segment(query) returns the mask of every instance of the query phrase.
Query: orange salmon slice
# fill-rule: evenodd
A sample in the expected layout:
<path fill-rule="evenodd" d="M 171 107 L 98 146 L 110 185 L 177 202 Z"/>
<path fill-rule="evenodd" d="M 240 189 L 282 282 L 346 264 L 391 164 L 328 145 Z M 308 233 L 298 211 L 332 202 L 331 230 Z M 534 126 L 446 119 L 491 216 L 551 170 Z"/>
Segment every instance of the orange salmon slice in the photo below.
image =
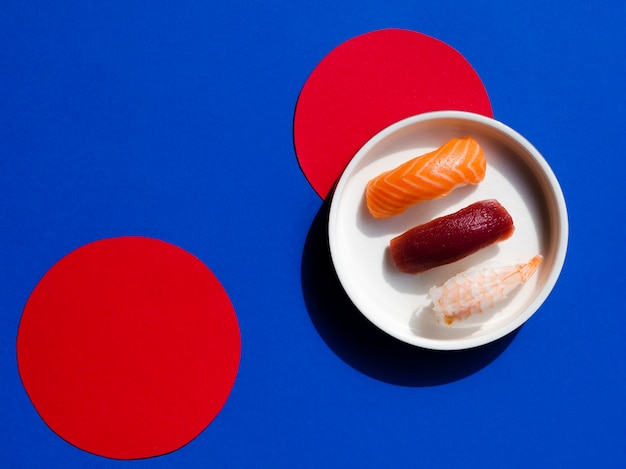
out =
<path fill-rule="evenodd" d="M 452 138 L 436 150 L 414 158 L 389 171 L 383 173 L 368 182 L 366 189 L 366 203 L 371 214 L 376 218 L 385 218 L 404 212 L 407 208 L 418 203 L 442 197 L 448 194 L 457 187 L 470 184 L 478 184 L 484 179 L 486 170 L 486 161 L 484 152 L 477 141 L 473 137 Z"/>

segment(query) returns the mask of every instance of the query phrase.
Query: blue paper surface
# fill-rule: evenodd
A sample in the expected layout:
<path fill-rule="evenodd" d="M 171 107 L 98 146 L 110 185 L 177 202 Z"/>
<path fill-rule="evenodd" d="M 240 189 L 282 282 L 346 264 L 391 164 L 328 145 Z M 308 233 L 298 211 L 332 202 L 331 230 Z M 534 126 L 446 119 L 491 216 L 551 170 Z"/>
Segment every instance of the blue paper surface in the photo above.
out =
<path fill-rule="evenodd" d="M 426 1 L 220 2 L 9 2 L 0 5 L 0 370 L 1 402 L 0 461 L 3 467 L 116 467 L 129 464 L 92 455 L 64 442 L 42 422 L 23 389 L 16 364 L 15 340 L 24 303 L 41 277 L 60 257 L 89 242 L 113 236 L 140 235 L 161 239 L 186 249 L 205 262 L 223 284 L 237 312 L 242 338 L 242 357 L 238 378 L 225 408 L 201 435 L 173 454 L 129 463 L 137 467 L 616 467 L 626 466 L 626 364 L 625 317 L 621 299 L 625 207 L 622 192 L 626 169 L 622 140 L 626 111 L 624 2 L 611 1 L 598 5 L 563 2 Z M 568 205 L 570 225 L 569 251 L 561 277 L 544 306 L 520 330 L 487 348 L 450 355 L 419 350 L 394 342 L 375 329 L 351 306 L 333 277 L 325 246 L 325 205 L 308 184 L 296 161 L 292 138 L 293 113 L 299 92 L 311 71 L 332 48 L 356 35 L 391 26 L 427 33 L 459 50 L 478 72 L 489 94 L 495 118 L 518 130 L 542 152 L 560 181 Z"/>

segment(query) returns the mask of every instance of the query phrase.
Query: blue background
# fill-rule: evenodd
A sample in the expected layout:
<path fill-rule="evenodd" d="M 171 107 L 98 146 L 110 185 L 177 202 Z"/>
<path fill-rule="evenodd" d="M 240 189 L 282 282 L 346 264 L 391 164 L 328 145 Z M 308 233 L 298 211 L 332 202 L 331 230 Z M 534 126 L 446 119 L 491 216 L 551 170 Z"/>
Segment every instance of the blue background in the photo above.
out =
<path fill-rule="evenodd" d="M 3 467 L 239 467 L 624 467 L 626 463 L 626 357 L 624 289 L 624 125 L 626 121 L 626 39 L 624 2 L 477 1 L 368 1 L 56 2 L 3 0 L 0 4 L 0 193 L 0 461 Z M 476 69 L 489 93 L 495 117 L 521 132 L 544 154 L 562 184 L 570 216 L 570 244 L 562 276 L 542 309 L 518 331 L 489 347 L 457 354 L 434 353 L 396 344 L 368 324 L 342 295 L 325 252 L 325 206 L 301 173 L 293 149 L 292 122 L 299 91 L 318 62 L 337 45 L 359 34 L 387 27 L 407 28 L 434 36 L 459 50 Z M 15 338 L 24 303 L 40 278 L 61 256 L 91 241 L 118 235 L 144 235 L 168 241 L 190 251 L 209 266 L 229 293 L 240 322 L 243 347 L 239 375 L 225 409 L 199 437 L 171 455 L 129 463 L 90 455 L 64 442 L 41 421 L 21 385 L 15 358 Z"/>

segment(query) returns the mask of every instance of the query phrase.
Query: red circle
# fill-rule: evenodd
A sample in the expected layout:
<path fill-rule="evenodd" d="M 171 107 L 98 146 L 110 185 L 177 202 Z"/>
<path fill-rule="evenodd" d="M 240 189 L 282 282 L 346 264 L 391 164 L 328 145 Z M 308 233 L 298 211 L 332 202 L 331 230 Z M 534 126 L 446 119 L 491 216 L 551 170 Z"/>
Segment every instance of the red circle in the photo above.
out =
<path fill-rule="evenodd" d="M 352 157 L 371 137 L 388 126 L 404 118 L 421 113 L 440 110 L 460 110 L 493 116 L 488 95 L 477 73 L 460 53 L 445 43 L 424 34 L 402 29 L 385 29 L 364 34 L 344 42 L 329 53 L 318 65 L 307 80 L 298 99 L 294 119 L 294 143 L 298 160 L 303 172 L 314 189 L 322 197 L 326 197 Z"/>
<path fill-rule="evenodd" d="M 180 448 L 200 434 L 222 409 L 234 384 L 240 360 L 241 343 L 236 315 L 227 295 L 217 279 L 201 261 L 182 249 L 162 241 L 140 237 L 118 237 L 90 243 L 66 255 L 48 271 L 34 289 L 25 306 L 17 337 L 17 357 L 20 376 L 33 405 L 47 425 L 63 439 L 81 449 L 102 456 L 119 459 L 134 459 L 162 455 Z"/>

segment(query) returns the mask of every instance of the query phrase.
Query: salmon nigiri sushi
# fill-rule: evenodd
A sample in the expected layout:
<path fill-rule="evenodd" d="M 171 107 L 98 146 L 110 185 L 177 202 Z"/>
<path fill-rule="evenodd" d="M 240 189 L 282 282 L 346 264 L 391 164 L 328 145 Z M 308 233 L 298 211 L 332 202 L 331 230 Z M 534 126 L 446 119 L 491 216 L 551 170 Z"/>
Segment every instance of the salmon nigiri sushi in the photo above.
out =
<path fill-rule="evenodd" d="M 469 184 L 477 184 L 485 178 L 486 164 L 484 152 L 477 141 L 471 137 L 452 139 L 434 151 L 414 158 L 393 169 L 383 173 L 368 182 L 366 189 L 366 203 L 371 214 L 376 218 L 385 218 L 401 213 L 411 206 L 421 202 L 445 196 L 457 187 Z"/>

